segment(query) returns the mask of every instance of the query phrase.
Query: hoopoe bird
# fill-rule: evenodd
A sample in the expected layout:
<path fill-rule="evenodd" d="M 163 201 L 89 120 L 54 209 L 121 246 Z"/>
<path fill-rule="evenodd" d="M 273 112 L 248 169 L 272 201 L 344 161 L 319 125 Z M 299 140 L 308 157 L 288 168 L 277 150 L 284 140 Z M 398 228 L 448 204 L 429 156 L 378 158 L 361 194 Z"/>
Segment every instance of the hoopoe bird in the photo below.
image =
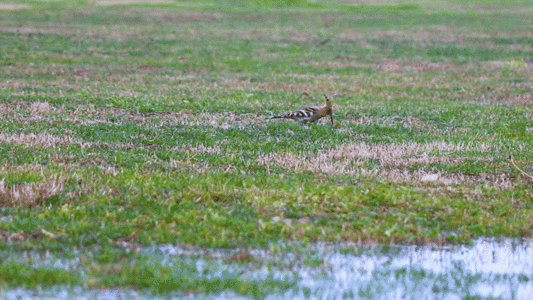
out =
<path fill-rule="evenodd" d="M 333 105 L 326 95 L 324 95 L 325 99 L 325 104 L 323 105 L 311 106 L 303 108 L 302 109 L 284 113 L 271 117 L 274 118 L 282 118 L 291 119 L 303 124 L 310 123 L 314 123 L 323 117 L 330 115 L 332 125 L 334 125 L 333 116 Z"/>

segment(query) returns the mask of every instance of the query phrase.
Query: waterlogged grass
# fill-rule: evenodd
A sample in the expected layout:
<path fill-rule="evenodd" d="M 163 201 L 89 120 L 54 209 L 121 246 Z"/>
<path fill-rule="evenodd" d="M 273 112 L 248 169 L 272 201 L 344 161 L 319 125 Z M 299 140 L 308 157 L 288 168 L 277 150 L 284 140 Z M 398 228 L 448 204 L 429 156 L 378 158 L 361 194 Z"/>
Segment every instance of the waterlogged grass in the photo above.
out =
<path fill-rule="evenodd" d="M 205 259 L 201 261 L 194 259 L 163 256 L 160 251 L 148 252 L 144 255 L 125 254 L 123 250 L 97 250 L 93 252 L 85 253 L 75 250 L 69 250 L 76 253 L 76 257 L 62 256 L 26 252 L 22 255 L 10 249 L 2 249 L 2 253 L 10 255 L 0 268 L 2 275 L 0 282 L 5 288 L 14 287 L 34 288 L 38 287 L 46 289 L 56 286 L 62 287 L 69 286 L 82 286 L 86 289 L 104 288 L 143 289 L 155 294 L 166 294 L 173 291 L 180 291 L 184 293 L 218 294 L 224 291 L 231 291 L 254 298 L 262 298 L 269 294 L 283 292 L 295 285 L 295 276 L 289 274 L 275 277 L 273 272 L 266 274 L 259 280 L 240 278 L 239 273 L 245 272 L 247 267 L 231 261 L 225 263 L 212 259 Z"/>
<path fill-rule="evenodd" d="M 35 251 L 79 257 L 81 265 L 71 269 L 7 260 L 0 267 L 0 282 L 9 287 L 59 285 L 104 288 L 122 287 L 156 292 L 219 293 L 226 290 L 259 298 L 291 288 L 297 282 L 280 278 L 251 280 L 238 273 L 212 279 L 200 276 L 187 280 L 187 274 L 197 274 L 193 266 L 184 262 L 177 267 L 159 263 L 138 249 L 163 244 L 212 248 L 244 249 L 242 254 L 228 256 L 228 261 L 257 269 L 272 263 L 255 261 L 247 249 L 270 249 L 274 243 L 300 241 L 303 253 L 308 242 L 403 243 L 468 243 L 479 236 L 531 237 L 533 206 L 530 178 L 509 163 L 509 154 L 524 172 L 532 174 L 532 39 L 531 4 L 518 1 L 512 5 L 497 1 L 458 2 L 354 4 L 330 2 L 280 1 L 167 2 L 155 4 L 144 2 L 27 1 L 24 5 L 2 0 L 0 6 L 0 244 L 2 251 Z M 270 115 L 322 102 L 324 93 L 335 103 L 335 126 L 325 123 L 306 125 L 268 119 Z M 309 257 L 304 264 L 314 267 L 324 265 L 322 260 Z M 281 270 L 291 270 L 290 265 L 280 264 Z"/>
<path fill-rule="evenodd" d="M 55 268 L 40 267 L 34 268 L 29 267 L 27 264 L 19 263 L 3 263 L 0 269 L 1 274 L 2 272 L 2 278 L 1 283 L 13 286 L 22 286 L 30 288 L 34 288 L 38 285 L 46 287 L 57 285 L 63 285 L 68 284 L 77 285 L 81 283 L 80 276 L 74 272 L 70 272 Z"/>

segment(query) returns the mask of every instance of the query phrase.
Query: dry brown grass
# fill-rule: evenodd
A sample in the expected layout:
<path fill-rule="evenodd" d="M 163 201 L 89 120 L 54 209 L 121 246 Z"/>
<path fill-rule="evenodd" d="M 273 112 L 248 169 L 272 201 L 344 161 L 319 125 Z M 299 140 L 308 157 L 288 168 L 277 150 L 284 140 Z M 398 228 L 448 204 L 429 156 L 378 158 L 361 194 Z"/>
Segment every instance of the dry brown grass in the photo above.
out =
<path fill-rule="evenodd" d="M 114 75 L 121 78 L 128 78 L 137 74 L 130 74 L 133 73 L 142 73 L 140 74 L 163 72 L 169 72 L 170 70 L 166 68 L 157 67 L 144 65 L 136 66 L 106 65 L 86 65 L 80 64 L 71 70 L 73 71 L 65 70 L 71 66 L 59 64 L 56 65 L 41 64 L 37 65 L 24 65 L 26 66 L 14 65 L 4 66 L 3 71 L 8 74 L 33 75 L 47 75 L 62 76 L 68 79 L 72 79 L 77 80 L 82 79 L 88 79 L 87 75 L 94 75 L 96 71 L 105 75 Z M 114 78 L 113 82 L 119 81 Z"/>
<path fill-rule="evenodd" d="M 55 109 L 47 102 L 32 102 L 30 105 L 29 110 L 31 114 L 42 114 L 49 113 L 55 111 Z"/>
<path fill-rule="evenodd" d="M 527 94 L 517 95 L 511 95 L 507 97 L 507 98 L 503 100 L 504 103 L 520 105 L 532 105 L 533 103 L 533 94 L 531 93 L 525 93 Z"/>
<path fill-rule="evenodd" d="M 377 46 L 368 42 L 369 40 L 380 39 L 397 41 L 412 40 L 420 42 L 430 42 L 428 43 L 439 42 L 463 44 L 471 35 L 464 32 L 459 32 L 453 27 L 439 26 L 438 28 L 431 30 L 399 30 L 393 29 L 389 30 L 371 29 L 365 30 L 357 29 L 347 29 L 334 36 L 337 39 L 355 42 L 366 48 L 376 48 Z M 363 19 L 379 19 L 383 16 L 364 16 Z M 360 19 L 362 16 L 352 16 L 351 19 Z"/>
<path fill-rule="evenodd" d="M 68 36 L 74 35 L 77 32 L 74 30 L 61 27 L 53 28 L 41 28 L 26 26 L 22 26 L 20 27 L 0 27 L 0 32 L 7 32 L 21 34 L 54 34 Z"/>
<path fill-rule="evenodd" d="M 388 59 L 378 63 L 361 63 L 357 61 L 355 57 L 344 56 L 335 61 L 329 61 L 311 62 L 310 64 L 314 66 L 337 68 L 370 68 L 374 70 L 379 70 L 387 72 L 393 72 L 397 73 L 408 72 L 450 71 L 460 74 L 460 75 L 470 71 L 500 71 L 505 68 L 509 67 L 510 63 L 503 61 L 489 61 L 478 63 L 472 63 L 461 65 L 456 65 L 451 63 L 429 62 L 414 58 L 407 61 L 395 59 Z M 527 64 L 521 67 L 516 67 L 512 70 L 527 75 L 531 73 L 533 69 L 533 65 Z M 497 72 L 498 77 L 502 75 Z"/>
<path fill-rule="evenodd" d="M 298 30 L 293 28 L 283 32 L 276 29 L 263 28 L 259 29 L 255 28 L 247 29 L 213 29 L 209 31 L 209 35 L 213 35 L 217 37 L 226 37 L 231 38 L 235 37 L 240 39 L 249 40 L 268 40 L 281 43 L 281 46 L 288 46 L 287 42 L 293 42 L 315 44 L 318 42 L 318 38 L 316 34 L 309 33 L 302 30 Z M 193 34 L 197 38 L 207 33 L 204 31 L 202 32 L 198 31 Z M 249 17 L 264 18 L 266 17 L 264 15 L 250 14 Z"/>
<path fill-rule="evenodd" d="M 153 4 L 170 3 L 174 3 L 174 1 L 172 0 L 98 0 L 93 3 L 96 5 L 105 5 L 103 6 L 110 5 L 133 4 L 137 4 L 141 3 L 146 4 Z"/>
<path fill-rule="evenodd" d="M 429 124 L 418 118 L 409 116 L 401 118 L 402 119 L 392 117 L 382 118 L 374 116 L 361 115 L 356 117 L 348 115 L 347 118 L 351 124 L 363 125 L 368 124 L 381 124 L 387 126 L 396 126 L 400 124 L 404 127 L 409 128 L 413 128 L 419 130 L 425 130 L 432 133 L 436 135 L 442 134 L 442 130 L 439 129 L 437 125 L 433 124 Z M 458 131 L 466 130 L 463 128 L 454 128 L 454 130 L 460 130 Z M 351 110 L 356 108 L 350 107 Z"/>
<path fill-rule="evenodd" d="M 4 71 L 9 74 L 33 75 L 45 75 L 62 76 L 66 76 L 79 75 L 80 73 L 79 69 L 75 69 L 73 73 L 66 71 L 63 67 L 59 65 L 55 66 L 41 66 L 39 67 L 34 65 L 30 66 L 26 66 L 22 67 L 23 66 L 14 65 L 16 66 L 7 66 Z"/>
<path fill-rule="evenodd" d="M 424 0 L 418 2 L 427 9 L 427 13 L 441 13 L 443 9 L 449 12 L 454 11 L 463 13 L 467 12 L 484 13 L 503 13 L 526 14 L 530 14 L 532 10 L 531 5 L 526 4 L 527 0 L 522 3 L 514 3 L 511 5 L 501 5 L 497 2 L 483 1 L 440 1 Z"/>
<path fill-rule="evenodd" d="M 151 124 L 151 118 L 157 119 L 168 125 L 185 125 L 189 126 L 206 125 L 210 125 L 214 127 L 227 128 L 243 123 L 256 123 L 265 120 L 265 117 L 257 114 L 236 114 L 232 112 L 204 113 L 195 114 L 190 111 L 151 113 L 135 113 L 127 111 L 121 108 L 108 108 L 91 105 L 83 105 L 68 113 L 73 117 L 65 120 L 80 123 L 90 122 L 91 123 L 112 123 L 107 120 L 108 115 L 118 116 L 126 120 L 134 121 L 139 124 L 142 124 L 148 127 L 153 126 L 159 126 Z M 92 121 L 82 121 L 75 117 L 80 116 L 91 117 Z"/>
<path fill-rule="evenodd" d="M 464 67 L 456 66 L 450 63 L 428 62 L 422 62 L 408 63 L 397 60 L 390 59 L 384 62 L 377 64 L 365 64 L 355 61 L 351 61 L 348 59 L 340 61 L 334 61 L 316 62 L 310 63 L 314 66 L 337 68 L 362 68 L 367 67 L 375 70 L 379 70 L 387 72 L 417 72 L 440 71 L 455 70 L 459 69 L 464 70 Z"/>
<path fill-rule="evenodd" d="M 359 173 L 358 168 L 353 168 L 364 165 L 364 160 L 372 159 L 378 160 L 381 167 L 402 167 L 412 165 L 416 163 L 425 164 L 429 164 L 437 162 L 452 164 L 461 162 L 465 158 L 446 156 L 432 156 L 428 153 L 435 150 L 440 151 L 451 152 L 464 151 L 470 148 L 465 145 L 455 145 L 442 142 L 436 142 L 428 144 L 421 144 L 417 143 L 384 145 L 382 144 L 370 144 L 362 143 L 342 145 L 337 149 L 319 152 L 316 156 L 304 156 L 293 153 L 277 153 L 267 154 L 258 161 L 258 165 L 272 165 L 280 167 L 288 167 L 300 171 L 304 170 L 314 172 L 320 171 L 330 174 L 340 174 L 351 175 Z"/>
<path fill-rule="evenodd" d="M 452 64 L 448 63 L 428 62 L 422 62 L 411 64 L 400 63 L 399 61 L 395 60 L 387 60 L 389 61 L 379 64 L 373 64 L 372 67 L 374 69 L 380 70 L 388 72 L 407 72 L 405 71 L 414 72 L 442 71 L 445 71 L 458 68 Z"/>
<path fill-rule="evenodd" d="M 11 115 L 15 112 L 25 109 L 30 113 L 29 119 L 24 117 L 19 114 L 16 118 L 24 118 L 24 121 L 39 120 L 43 117 L 43 114 L 47 114 L 56 113 L 57 109 L 53 107 L 50 103 L 46 102 L 41 102 L 11 101 L 13 102 L 0 103 L 0 115 Z"/>
<path fill-rule="evenodd" d="M 35 183 L 21 184 L 10 186 L 6 185 L 4 178 L 0 182 L 0 207 L 15 206 L 34 207 L 39 205 L 45 200 L 63 192 L 64 186 L 66 179 L 62 177 L 49 177 L 43 182 Z"/>
<path fill-rule="evenodd" d="M 42 88 L 42 85 L 38 84 L 34 84 L 26 82 L 20 81 L 16 81 L 8 80 L 6 81 L 2 81 L 0 84 L 0 89 L 12 89 L 10 88 L 17 89 L 26 89 L 24 88 L 37 89 Z"/>
<path fill-rule="evenodd" d="M 178 11 L 162 9 L 152 9 L 148 11 L 142 9 L 142 12 L 148 16 L 153 17 L 166 22 L 176 23 L 183 24 L 192 21 L 196 21 L 211 22 L 216 21 L 224 17 L 225 15 L 219 12 L 209 12 L 186 10 L 188 11 Z M 135 13 L 139 13 L 136 9 L 131 11 Z M 195 4 L 191 3 L 193 5 L 198 5 L 198 3 Z"/>
<path fill-rule="evenodd" d="M 304 172 L 321 173 L 331 175 L 345 175 L 382 180 L 393 182 L 409 182 L 421 184 L 433 184 L 449 186 L 463 184 L 474 184 L 486 182 L 487 187 L 492 186 L 496 188 L 510 188 L 514 186 L 513 182 L 504 174 L 498 176 L 490 174 L 483 174 L 476 176 L 469 176 L 462 174 L 450 174 L 439 171 L 429 171 L 421 168 L 413 172 L 406 168 L 415 164 L 426 165 L 434 163 L 440 163 L 451 165 L 463 162 L 466 157 L 450 156 L 436 156 L 429 154 L 433 151 L 445 152 L 450 153 L 475 149 L 479 151 L 489 151 L 489 147 L 485 145 L 470 146 L 466 145 L 457 145 L 440 142 L 425 144 L 414 143 L 385 145 L 379 144 L 367 144 L 363 143 L 343 145 L 337 149 L 320 152 L 316 155 L 306 156 L 293 153 L 273 153 L 265 155 L 256 162 L 260 165 L 282 167 L 297 173 Z M 379 160 L 379 167 L 371 170 L 364 169 L 365 161 L 370 159 Z"/>
<path fill-rule="evenodd" d="M 493 103 L 513 105 L 533 105 L 533 94 L 531 93 L 522 94 L 518 95 L 514 94 L 509 95 L 506 93 L 502 93 L 497 91 L 493 93 L 485 94 L 480 95 L 478 100 L 473 102 L 480 102 Z"/>
<path fill-rule="evenodd" d="M 399 183 L 428 184 L 448 186 L 464 185 L 468 186 L 481 184 L 486 189 L 511 189 L 518 185 L 524 183 L 521 181 L 514 180 L 505 174 L 496 174 L 482 173 L 478 175 L 469 175 L 436 171 L 430 171 L 422 169 L 417 170 L 414 172 L 404 169 L 389 169 L 387 170 L 378 171 L 372 170 L 362 170 L 362 175 L 371 177 L 379 178 L 385 181 Z"/>
<path fill-rule="evenodd" d="M 74 143 L 79 145 L 83 148 L 90 146 L 90 144 L 77 139 L 75 139 L 69 136 L 63 137 L 56 136 L 51 134 L 43 133 L 36 134 L 32 133 L 10 134 L 6 134 L 0 133 L 0 142 L 4 142 L 12 144 L 21 144 L 25 145 L 29 147 L 40 148 L 54 148 L 60 146 L 68 146 Z"/>
<path fill-rule="evenodd" d="M 397 1 L 395 0 L 338 0 L 338 2 L 349 4 L 373 4 L 390 3 L 394 3 Z"/>
<path fill-rule="evenodd" d="M 24 107 L 28 107 L 28 102 L 22 101 L 11 101 L 13 102 L 1 103 L 0 104 L 0 115 L 7 115 L 19 110 L 23 108 Z"/>
<path fill-rule="evenodd" d="M 204 113 L 195 114 L 188 111 L 156 113 L 132 113 L 119 109 L 114 108 L 101 110 L 103 108 L 97 108 L 101 117 L 107 114 L 118 115 L 127 120 L 134 120 L 140 124 L 144 124 L 149 127 L 152 126 L 149 122 L 148 118 L 156 118 L 162 121 L 167 125 L 184 125 L 188 126 L 209 125 L 213 127 L 226 129 L 232 127 L 239 126 L 243 124 L 248 124 L 257 123 L 265 120 L 265 116 L 257 114 L 236 114 L 232 112 Z"/>
<path fill-rule="evenodd" d="M 309 157 L 301 156 L 295 153 L 272 153 L 266 155 L 257 161 L 258 165 L 271 165 L 288 168 L 293 172 L 321 172 L 333 175 L 354 175 L 358 173 L 357 168 L 365 163 L 361 159 L 351 160 L 353 161 L 346 160 L 334 161 L 328 154 L 317 154 L 319 155 Z"/>
<path fill-rule="evenodd" d="M 163 167 L 168 170 L 173 170 L 191 172 L 202 175 L 204 174 L 208 174 L 210 171 L 210 167 L 207 163 L 201 162 L 193 162 L 184 160 L 180 160 L 170 159 L 170 161 L 165 163 L 164 163 Z"/>
<path fill-rule="evenodd" d="M 334 82 L 326 80 L 323 81 L 319 80 L 311 80 L 308 82 L 297 82 L 299 83 L 279 81 L 279 82 L 274 80 L 266 82 L 250 82 L 247 80 L 227 80 L 221 84 L 232 90 L 247 91 L 257 91 L 280 92 L 307 93 L 323 93 L 332 94 L 340 92 L 345 93 L 357 93 L 361 91 L 361 87 L 357 85 L 356 81 L 344 84 L 344 82 Z"/>
<path fill-rule="evenodd" d="M 264 121 L 267 117 L 257 114 L 237 114 L 233 112 L 201 113 L 194 113 L 190 111 L 150 113 L 139 113 L 131 112 L 121 108 L 96 106 L 92 104 L 84 105 L 77 105 L 70 109 L 63 107 L 55 108 L 47 102 L 37 102 L 13 101 L 12 102 L 0 103 L 0 115 L 10 115 L 11 119 L 21 122 L 43 121 L 56 122 L 70 122 L 83 125 L 96 124 L 115 124 L 120 123 L 120 119 L 113 122 L 109 121 L 109 116 L 116 116 L 128 121 L 134 121 L 147 127 L 158 126 L 158 122 L 153 122 L 152 119 L 156 119 L 168 125 L 184 125 L 188 126 L 209 125 L 213 127 L 223 128 L 238 127 L 244 124 L 258 123 Z M 31 114 L 16 114 L 14 113 L 25 109 Z"/>
<path fill-rule="evenodd" d="M 219 154 L 222 152 L 220 147 L 217 146 L 213 147 L 206 147 L 203 145 L 199 145 L 195 146 L 181 146 L 172 148 L 171 151 L 182 152 L 186 152 L 188 151 L 193 153 L 210 154 Z"/>
<path fill-rule="evenodd" d="M 30 8 L 30 6 L 26 4 L 14 4 L 0 3 L 0 10 L 17 10 L 26 9 Z"/>

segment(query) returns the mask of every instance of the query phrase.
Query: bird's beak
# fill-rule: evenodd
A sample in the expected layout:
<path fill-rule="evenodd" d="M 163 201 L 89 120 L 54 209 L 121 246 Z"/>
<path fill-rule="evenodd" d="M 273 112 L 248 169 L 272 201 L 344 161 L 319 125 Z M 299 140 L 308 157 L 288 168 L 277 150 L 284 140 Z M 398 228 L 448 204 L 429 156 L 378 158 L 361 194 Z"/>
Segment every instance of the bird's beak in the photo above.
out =
<path fill-rule="evenodd" d="M 332 114 L 330 115 L 332 126 L 334 126 L 334 123 Z"/>

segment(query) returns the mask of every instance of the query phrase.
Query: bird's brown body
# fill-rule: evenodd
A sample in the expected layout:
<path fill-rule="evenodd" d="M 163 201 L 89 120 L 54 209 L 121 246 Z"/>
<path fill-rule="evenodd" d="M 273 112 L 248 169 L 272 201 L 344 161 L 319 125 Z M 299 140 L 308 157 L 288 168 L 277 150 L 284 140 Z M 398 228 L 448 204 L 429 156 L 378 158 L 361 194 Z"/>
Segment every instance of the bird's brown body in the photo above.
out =
<path fill-rule="evenodd" d="M 333 124 L 333 105 L 329 99 L 324 94 L 325 98 L 325 104 L 317 106 L 310 106 L 299 110 L 283 113 L 279 115 L 274 116 L 271 118 L 282 118 L 291 119 L 303 124 L 310 123 L 314 123 L 321 119 L 321 118 L 330 115 L 332 126 Z"/>

